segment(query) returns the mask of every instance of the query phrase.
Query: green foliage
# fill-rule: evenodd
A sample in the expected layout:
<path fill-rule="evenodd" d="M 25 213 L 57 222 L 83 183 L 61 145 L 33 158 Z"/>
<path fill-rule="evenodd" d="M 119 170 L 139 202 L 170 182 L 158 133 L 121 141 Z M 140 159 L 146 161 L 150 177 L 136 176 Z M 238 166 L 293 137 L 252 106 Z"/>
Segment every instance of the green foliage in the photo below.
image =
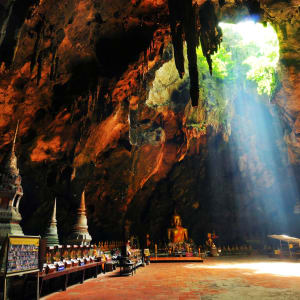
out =
<path fill-rule="evenodd" d="M 237 26 L 233 27 L 226 24 L 223 28 L 224 36 L 228 37 L 224 41 L 230 49 L 234 46 L 237 56 L 239 59 L 235 64 L 243 62 L 243 65 L 247 65 L 248 69 L 246 74 L 246 78 L 255 82 L 257 86 L 257 91 L 259 95 L 267 95 L 270 97 L 276 88 L 277 81 L 276 72 L 276 67 L 279 57 L 279 43 L 275 32 L 269 24 L 265 28 L 260 24 L 249 24 L 245 23 L 241 27 Z M 239 74 L 245 78 L 244 71 Z M 242 31 L 247 28 L 247 33 Z M 235 38 L 239 36 L 239 41 Z"/>
<path fill-rule="evenodd" d="M 205 122 L 202 122 L 198 123 L 188 123 L 187 126 L 189 128 L 193 128 L 197 129 L 197 131 L 201 132 L 205 132 L 206 130 L 206 124 Z"/>
<path fill-rule="evenodd" d="M 276 79 L 276 66 L 278 58 L 278 53 L 276 53 L 276 47 L 267 50 L 271 51 L 268 53 L 263 53 L 258 56 L 250 56 L 242 63 L 250 65 L 250 69 L 247 73 L 247 78 L 256 82 L 257 86 L 257 90 L 260 95 L 265 94 L 271 96 L 276 87 L 277 80 Z"/>
<path fill-rule="evenodd" d="M 212 56 L 213 64 L 212 62 L 213 72 L 213 78 L 216 78 L 223 79 L 228 76 L 231 71 L 233 64 L 233 62 L 231 56 L 231 52 L 226 50 L 226 48 L 222 45 L 221 45 L 217 53 Z M 199 71 L 208 75 L 209 71 L 208 65 L 206 59 L 203 55 L 201 48 L 200 47 L 196 49 L 197 57 L 197 62 Z"/>
<path fill-rule="evenodd" d="M 264 40 L 258 38 L 258 42 L 255 41 L 255 36 L 248 40 L 238 29 L 237 25 L 233 26 L 225 23 L 223 29 L 224 35 L 224 40 L 218 52 L 212 56 L 213 64 L 213 79 L 219 79 L 226 80 L 226 82 L 235 80 L 239 76 L 256 82 L 257 86 L 257 90 L 260 95 L 265 94 L 269 96 L 276 87 L 276 66 L 278 59 L 278 41 L 275 35 L 267 35 Z M 198 63 L 199 71 L 208 75 L 208 66 L 200 48 L 198 48 L 197 51 Z M 268 32 L 273 33 L 271 28 L 268 24 Z M 248 65 L 248 68 L 243 68 L 241 61 L 244 65 Z M 255 26 L 259 26 L 259 24 L 254 24 Z"/>
<path fill-rule="evenodd" d="M 274 68 L 267 59 L 267 58 L 263 56 L 259 57 L 252 56 L 245 60 L 244 63 L 250 65 L 251 69 L 247 72 L 247 78 L 256 82 L 258 94 L 262 95 L 263 94 L 267 94 L 269 97 L 272 93 L 272 91 L 275 87 L 275 70 Z"/>
<path fill-rule="evenodd" d="M 217 53 L 212 56 L 213 66 L 213 73 L 210 77 L 208 66 L 205 58 L 200 47 L 197 50 L 197 54 L 199 77 L 200 99 L 204 100 L 203 106 L 206 111 L 205 115 L 206 119 L 206 125 L 211 125 L 217 130 L 222 129 L 226 131 L 230 131 L 231 103 L 238 95 L 239 91 L 245 90 L 245 93 L 254 86 L 250 82 L 255 82 L 257 91 L 259 95 L 266 95 L 271 98 L 275 90 L 278 82 L 276 70 L 279 49 L 278 40 L 274 31 L 269 24 L 266 29 L 260 24 L 241 24 L 236 25 L 224 24 L 222 26 L 224 39 Z M 202 118 L 189 115 L 188 119 L 190 124 Z"/>
<path fill-rule="evenodd" d="M 209 73 L 209 69 L 205 57 L 203 56 L 201 48 L 197 48 L 198 70 L 200 77 L 199 83 L 200 97 L 201 99 L 205 99 L 206 119 L 205 125 L 209 125 L 215 128 L 216 131 L 223 128 L 226 132 L 228 115 L 228 99 L 227 99 L 223 89 L 224 85 L 224 81 L 233 81 L 235 76 L 232 70 L 234 66 L 234 62 L 232 59 L 232 53 L 226 49 L 224 45 L 222 44 L 218 52 L 212 56 L 213 64 L 213 72 L 212 77 Z M 199 115 L 197 119 L 200 119 Z"/>

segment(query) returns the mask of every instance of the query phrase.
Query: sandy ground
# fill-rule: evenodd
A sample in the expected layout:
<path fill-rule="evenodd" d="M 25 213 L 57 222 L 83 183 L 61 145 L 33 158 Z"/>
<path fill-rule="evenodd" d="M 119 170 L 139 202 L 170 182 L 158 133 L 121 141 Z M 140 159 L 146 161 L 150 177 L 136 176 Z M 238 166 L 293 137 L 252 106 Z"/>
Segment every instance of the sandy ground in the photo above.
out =
<path fill-rule="evenodd" d="M 209 300 L 213 299 L 228 300 L 236 299 L 241 300 L 265 299 L 300 300 L 300 262 L 290 261 L 283 261 L 267 258 L 249 257 L 245 258 L 239 257 L 221 257 L 219 258 L 208 258 L 202 263 L 159 263 L 139 268 L 134 276 L 119 276 L 117 272 L 99 275 L 97 279 L 90 279 L 82 284 L 69 287 L 67 291 L 55 293 L 41 299 L 47 300 L 83 300 L 142 299 L 196 299 Z"/>

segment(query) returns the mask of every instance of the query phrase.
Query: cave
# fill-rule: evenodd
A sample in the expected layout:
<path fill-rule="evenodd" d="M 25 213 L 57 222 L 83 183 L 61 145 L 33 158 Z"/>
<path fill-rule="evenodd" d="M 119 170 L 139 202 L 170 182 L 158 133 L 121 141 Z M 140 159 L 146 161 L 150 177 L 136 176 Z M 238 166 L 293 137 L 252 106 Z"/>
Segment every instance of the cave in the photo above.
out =
<path fill-rule="evenodd" d="M 79 211 L 86 213 L 88 229 L 93 244 L 130 240 L 143 249 L 148 245 L 151 253 L 163 248 L 167 250 L 170 237 L 167 232 L 173 216 L 180 216 L 190 242 L 199 252 L 207 250 L 208 234 L 212 233 L 220 257 L 230 248 L 249 246 L 255 254 L 265 254 L 267 249 L 277 249 L 278 241 L 269 237 L 277 235 L 300 238 L 300 75 L 299 37 L 300 27 L 300 6 L 297 0 L 183 0 L 92 0 L 40 1 L 2 0 L 0 6 L 0 188 L 6 190 L 7 161 L 13 162 L 12 148 L 15 154 L 22 188 L 19 192 L 20 225 L 25 235 L 44 236 L 52 216 L 55 220 L 60 244 L 67 245 Z M 300 297 L 300 290 L 284 287 L 295 298 Z M 0 190 L 1 206 L 7 205 L 8 201 Z M 187 266 L 186 272 L 199 272 L 200 269 Z M 228 299 L 244 299 L 241 295 L 233 294 Z M 55 198 L 56 220 L 52 215 Z M 169 272 L 166 264 L 161 272 Z M 220 299 L 213 293 L 210 299 Z"/>

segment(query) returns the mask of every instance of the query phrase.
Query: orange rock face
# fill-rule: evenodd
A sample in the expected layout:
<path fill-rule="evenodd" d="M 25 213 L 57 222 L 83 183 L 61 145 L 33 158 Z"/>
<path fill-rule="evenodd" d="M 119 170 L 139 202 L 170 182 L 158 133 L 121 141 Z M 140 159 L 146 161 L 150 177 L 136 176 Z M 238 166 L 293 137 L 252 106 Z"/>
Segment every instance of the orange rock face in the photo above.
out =
<path fill-rule="evenodd" d="M 122 235 L 124 219 L 145 216 L 149 214 L 155 216 L 155 209 L 161 212 L 160 221 L 173 211 L 170 201 L 163 207 L 153 195 L 162 191 L 164 182 L 176 182 L 174 190 L 162 198 L 172 198 L 176 193 L 182 196 L 182 203 L 192 202 L 191 211 L 203 209 L 196 198 L 202 193 L 202 181 L 195 197 L 187 200 L 184 195 L 184 185 L 194 184 L 195 179 L 184 177 L 183 167 L 188 168 L 187 172 L 204 179 L 208 143 L 210 132 L 193 130 L 185 126 L 184 108 L 187 103 L 163 105 L 159 95 L 164 92 L 168 101 L 174 90 L 172 86 L 164 87 L 163 83 L 151 104 L 147 103 L 157 70 L 173 57 L 168 19 L 167 1 L 160 0 L 124 1 L 71 0 L 59 2 L 45 0 L 38 3 L 33 2 L 24 8 L 15 5 L 12 12 L 20 18 L 20 24 L 13 25 L 9 15 L 9 5 L 0 7 L 0 13 L 7 18 L 9 27 L 1 23 L 3 35 L 0 39 L 0 148 L 3 157 L 11 140 L 15 123 L 20 119 L 20 132 L 17 142 L 17 150 L 25 193 L 21 206 L 24 216 L 24 229 L 26 233 L 41 234 L 48 222 L 46 218 L 42 218 L 50 207 L 54 196 L 57 196 L 57 214 L 59 230 L 63 237 L 67 236 L 73 224 L 82 189 L 86 186 L 86 199 L 90 233 L 96 238 Z M 280 9 L 271 1 L 260 1 L 260 8 L 265 11 L 264 19 L 275 22 L 281 45 L 281 88 L 276 95 L 275 100 L 290 131 L 286 136 L 291 161 L 298 165 L 300 160 L 299 127 L 299 55 L 295 53 L 299 44 L 297 33 L 299 29 L 299 17 L 293 4 L 288 10 L 289 16 L 278 14 L 271 18 Z M 238 13 L 228 4 L 222 8 L 214 1 L 218 15 L 224 18 Z M 197 167 L 190 161 L 196 156 Z M 16 38 L 12 36 L 12 29 L 18 33 Z M 205 1 L 194 1 L 201 6 Z M 26 17 L 21 14 L 22 9 L 26 11 Z"/>

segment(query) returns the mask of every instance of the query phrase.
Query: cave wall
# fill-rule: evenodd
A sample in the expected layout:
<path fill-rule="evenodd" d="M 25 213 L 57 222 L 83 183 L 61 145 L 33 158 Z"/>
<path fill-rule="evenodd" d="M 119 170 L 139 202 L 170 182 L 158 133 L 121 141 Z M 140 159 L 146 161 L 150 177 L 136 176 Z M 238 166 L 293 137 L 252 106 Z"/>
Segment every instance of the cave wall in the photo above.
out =
<path fill-rule="evenodd" d="M 0 46 L 0 147 L 2 158 L 9 147 L 16 121 L 20 119 L 20 130 L 17 142 L 17 155 L 23 182 L 24 196 L 21 202 L 22 224 L 25 233 L 42 234 L 47 224 L 54 197 L 57 197 L 59 234 L 63 240 L 67 236 L 74 221 L 81 191 L 85 188 L 90 232 L 95 239 L 121 238 L 125 219 L 131 222 L 133 232 L 142 235 L 149 229 L 153 235 L 167 225 L 175 203 L 187 219 L 192 233 L 203 235 L 203 228 L 210 229 L 211 217 L 203 215 L 198 223 L 199 212 L 211 211 L 210 192 L 208 187 L 207 162 L 210 151 L 209 147 L 210 133 L 196 137 L 184 127 L 184 103 L 168 105 L 161 110 L 145 104 L 156 71 L 173 57 L 169 25 L 167 1 L 161 0 L 71 0 L 53 3 L 53 1 L 5 1 L 0 2 L 1 29 Z M 285 139 L 288 145 L 290 160 L 296 167 L 299 163 L 300 146 L 298 142 L 299 86 L 299 8 L 295 1 L 277 1 L 264 0 L 256 1 L 224 1 L 213 1 L 219 19 L 236 21 L 250 14 L 258 15 L 261 20 L 273 23 L 280 41 L 280 86 L 273 101 L 279 108 L 286 127 Z M 229 187 L 226 198 L 229 203 L 233 193 Z M 224 178 L 230 187 L 230 175 Z M 170 89 L 167 94 L 174 96 L 174 90 Z M 195 1 L 201 6 L 204 1 Z"/>

